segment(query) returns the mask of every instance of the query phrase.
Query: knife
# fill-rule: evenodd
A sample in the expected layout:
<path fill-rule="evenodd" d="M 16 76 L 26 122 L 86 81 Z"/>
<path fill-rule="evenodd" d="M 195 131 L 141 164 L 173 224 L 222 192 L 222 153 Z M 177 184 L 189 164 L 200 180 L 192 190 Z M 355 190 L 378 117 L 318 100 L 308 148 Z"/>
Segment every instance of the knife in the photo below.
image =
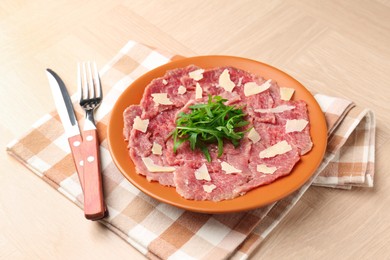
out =
<path fill-rule="evenodd" d="M 73 160 L 75 164 L 78 176 L 82 189 L 84 189 L 83 167 L 84 163 L 83 161 L 82 144 L 83 143 L 76 117 L 73 107 L 71 99 L 64 83 L 60 77 L 51 69 L 47 69 L 46 71 L 49 82 L 50 87 L 54 98 L 56 108 L 59 115 L 65 131 L 72 154 Z"/>

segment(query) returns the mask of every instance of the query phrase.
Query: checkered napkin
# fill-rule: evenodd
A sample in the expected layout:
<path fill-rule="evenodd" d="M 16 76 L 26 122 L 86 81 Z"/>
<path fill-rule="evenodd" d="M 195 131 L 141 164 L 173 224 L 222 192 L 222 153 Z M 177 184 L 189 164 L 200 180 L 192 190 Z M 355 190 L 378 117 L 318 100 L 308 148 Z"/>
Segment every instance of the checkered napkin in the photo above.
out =
<path fill-rule="evenodd" d="M 173 55 L 152 49 L 144 45 L 130 41 L 120 51 L 100 72 L 105 95 L 104 100 L 96 114 L 97 126 L 101 143 L 101 151 L 105 198 L 110 215 L 101 222 L 149 258 L 176 259 L 221 259 L 225 258 L 246 259 L 278 224 L 312 184 L 333 187 L 350 188 L 354 185 L 372 187 L 374 176 L 374 154 L 375 122 L 373 113 L 369 110 L 356 107 L 353 103 L 343 99 L 317 94 L 315 96 L 325 114 L 329 130 L 329 142 L 324 160 L 315 174 L 304 186 L 286 198 L 263 208 L 239 213 L 210 215 L 186 211 L 157 201 L 142 193 L 125 179 L 115 166 L 109 154 L 106 133 L 111 108 L 122 91 L 138 77 L 148 71 L 173 59 Z M 8 152 L 23 164 L 81 208 L 83 207 L 83 196 L 63 128 L 57 113 L 53 112 L 44 116 L 33 125 L 31 130 L 24 136 L 10 143 L 7 148 Z M 77 117 L 81 118 L 84 112 L 75 104 Z"/>

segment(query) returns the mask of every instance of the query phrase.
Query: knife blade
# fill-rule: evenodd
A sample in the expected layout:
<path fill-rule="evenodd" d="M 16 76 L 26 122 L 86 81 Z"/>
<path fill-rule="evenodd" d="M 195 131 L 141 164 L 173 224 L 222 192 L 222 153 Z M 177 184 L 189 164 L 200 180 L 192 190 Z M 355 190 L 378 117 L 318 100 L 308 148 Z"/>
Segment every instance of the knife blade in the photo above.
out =
<path fill-rule="evenodd" d="M 73 107 L 71 99 L 64 83 L 60 77 L 52 70 L 48 68 L 46 72 L 49 82 L 50 87 L 52 92 L 56 108 L 64 128 L 72 154 L 73 160 L 74 161 L 81 186 L 84 187 L 83 168 L 84 163 L 83 160 L 82 145 L 83 141 L 80 132 L 75 113 Z"/>

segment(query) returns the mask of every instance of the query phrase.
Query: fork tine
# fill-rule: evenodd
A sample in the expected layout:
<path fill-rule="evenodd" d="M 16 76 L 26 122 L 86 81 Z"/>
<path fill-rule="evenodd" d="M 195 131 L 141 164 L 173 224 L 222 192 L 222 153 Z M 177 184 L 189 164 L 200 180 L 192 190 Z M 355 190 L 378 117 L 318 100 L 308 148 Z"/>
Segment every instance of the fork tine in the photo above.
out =
<path fill-rule="evenodd" d="M 88 73 L 87 71 L 88 79 L 88 88 L 90 92 L 90 96 L 88 97 L 95 98 L 95 88 L 93 79 L 91 66 L 91 62 L 88 62 Z"/>
<path fill-rule="evenodd" d="M 82 86 L 84 94 L 82 98 L 84 99 L 88 99 L 89 97 L 89 91 L 87 77 L 87 73 L 86 66 L 85 62 L 83 62 L 82 67 L 83 80 L 82 81 Z"/>
<path fill-rule="evenodd" d="M 93 62 L 94 72 L 94 79 L 97 95 L 96 93 L 96 97 L 101 98 L 102 98 L 102 88 L 100 80 L 100 78 L 97 67 L 96 62 Z"/>

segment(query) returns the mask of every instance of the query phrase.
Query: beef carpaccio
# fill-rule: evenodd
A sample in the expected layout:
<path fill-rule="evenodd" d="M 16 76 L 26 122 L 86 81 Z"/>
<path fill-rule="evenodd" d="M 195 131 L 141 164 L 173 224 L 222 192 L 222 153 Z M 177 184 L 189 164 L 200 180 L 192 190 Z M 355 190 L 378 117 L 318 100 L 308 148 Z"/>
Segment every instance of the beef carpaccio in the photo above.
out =
<path fill-rule="evenodd" d="M 268 184 L 281 177 L 289 174 L 302 155 L 310 151 L 312 144 L 309 129 L 310 125 L 305 101 L 290 100 L 293 89 L 279 87 L 275 81 L 232 67 L 221 67 L 210 69 L 203 69 L 192 65 L 168 71 L 163 77 L 154 79 L 146 88 L 139 105 L 131 105 L 124 112 L 124 137 L 128 144 L 129 154 L 135 165 L 136 172 L 144 176 L 150 181 L 156 181 L 162 185 L 175 187 L 177 192 L 186 199 L 220 201 L 234 198 L 262 185 Z M 229 142 L 224 142 L 223 153 L 219 158 L 217 146 L 211 143 L 208 147 L 212 161 L 208 162 L 200 150 L 191 150 L 188 142 L 183 143 L 174 153 L 171 133 L 175 130 L 177 114 L 185 112 L 194 104 L 207 102 L 209 95 L 222 97 L 227 100 L 225 105 L 243 107 L 248 123 L 248 130 L 236 148 Z"/>

